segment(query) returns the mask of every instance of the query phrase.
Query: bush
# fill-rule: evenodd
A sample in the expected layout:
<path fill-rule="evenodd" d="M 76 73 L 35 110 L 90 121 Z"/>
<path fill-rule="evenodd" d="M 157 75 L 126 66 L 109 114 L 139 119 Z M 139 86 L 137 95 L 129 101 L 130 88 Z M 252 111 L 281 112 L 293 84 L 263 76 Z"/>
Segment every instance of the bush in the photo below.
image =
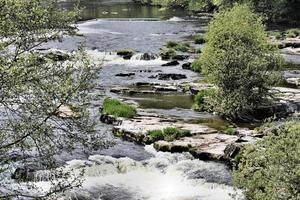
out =
<path fill-rule="evenodd" d="M 193 108 L 194 110 L 203 111 L 208 111 L 212 108 L 211 107 L 209 103 L 209 99 L 208 99 L 214 91 L 213 89 L 207 89 L 199 91 L 197 95 L 194 98 L 194 103 Z"/>
<path fill-rule="evenodd" d="M 280 22 L 284 21 L 286 22 L 293 23 L 294 22 L 299 23 L 300 15 L 300 4 L 298 0 L 217 0 L 220 1 L 220 6 L 231 7 L 236 3 L 245 4 L 246 4 L 250 6 L 254 11 L 265 17 L 266 20 L 276 22 Z"/>
<path fill-rule="evenodd" d="M 239 154 L 239 163 L 236 169 L 234 169 L 234 181 L 235 185 L 243 189 L 247 199 L 252 200 L 300 200 L 300 129 L 300 124 L 298 120 L 297 122 L 287 122 L 281 127 L 277 128 L 270 133 L 260 141 L 255 144 L 249 145 Z"/>
<path fill-rule="evenodd" d="M 136 108 L 130 105 L 121 102 L 121 101 L 114 99 L 108 98 L 104 100 L 102 111 L 102 114 L 106 114 L 115 116 L 116 117 L 120 117 L 131 118 L 135 116 L 136 116 L 137 113 Z"/>
<path fill-rule="evenodd" d="M 158 5 L 163 7 L 172 8 L 176 8 L 180 7 L 183 8 L 187 8 L 189 3 L 189 0 L 152 0 L 152 5 Z"/>
<path fill-rule="evenodd" d="M 198 35 L 194 38 L 195 44 L 201 44 L 205 43 L 205 40 L 203 36 L 202 35 Z"/>
<path fill-rule="evenodd" d="M 250 112 L 262 104 L 266 103 L 267 96 L 269 98 L 268 88 L 272 80 L 270 80 L 273 75 L 281 63 L 281 59 L 280 55 L 275 47 L 270 46 L 267 41 L 267 36 L 260 18 L 253 14 L 247 5 L 237 5 L 229 10 L 222 11 L 216 14 L 214 19 L 209 25 L 209 31 L 205 37 L 207 42 L 203 50 L 200 59 L 193 64 L 193 68 L 204 73 L 210 82 L 217 86 L 215 92 L 211 94 L 210 101 L 214 111 L 225 117 L 233 119 L 238 119 L 242 117 L 244 113 Z"/>
<path fill-rule="evenodd" d="M 174 140 L 183 137 L 191 136 L 191 132 L 188 130 L 179 129 L 174 127 L 168 127 L 161 130 L 151 130 L 147 132 L 147 135 L 151 136 L 151 137 L 154 141 L 161 140 L 173 141 Z"/>

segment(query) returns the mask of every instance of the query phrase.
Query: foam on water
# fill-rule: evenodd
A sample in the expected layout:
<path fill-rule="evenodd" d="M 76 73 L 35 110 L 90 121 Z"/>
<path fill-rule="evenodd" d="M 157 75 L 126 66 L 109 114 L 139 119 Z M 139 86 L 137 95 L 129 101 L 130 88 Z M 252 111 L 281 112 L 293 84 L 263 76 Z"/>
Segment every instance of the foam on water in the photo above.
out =
<path fill-rule="evenodd" d="M 129 158 L 115 158 L 108 156 L 98 155 L 90 156 L 88 160 L 73 160 L 67 163 L 66 169 L 85 169 L 85 181 L 83 182 L 82 189 L 71 192 L 71 196 L 85 195 L 92 199 L 127 200 L 200 200 L 228 200 L 232 199 L 231 195 L 236 191 L 229 185 L 221 184 L 217 182 L 213 183 L 208 182 L 205 178 L 201 178 L 190 175 L 197 171 L 210 171 L 223 174 L 230 173 L 223 164 L 205 162 L 193 159 L 191 155 L 187 153 L 181 154 L 174 154 L 162 152 L 156 152 L 152 146 L 145 146 L 146 150 L 154 155 L 154 157 L 143 161 L 135 161 Z M 45 190 L 50 189 L 46 182 L 38 182 L 37 185 L 43 187 Z M 119 193 L 124 195 L 118 195 Z"/>

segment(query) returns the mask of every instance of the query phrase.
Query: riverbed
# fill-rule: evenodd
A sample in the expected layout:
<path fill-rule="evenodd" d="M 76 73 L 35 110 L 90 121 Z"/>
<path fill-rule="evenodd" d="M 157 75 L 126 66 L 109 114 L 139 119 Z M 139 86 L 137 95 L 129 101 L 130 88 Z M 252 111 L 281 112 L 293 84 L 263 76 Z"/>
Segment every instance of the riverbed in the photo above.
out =
<path fill-rule="evenodd" d="M 132 94 L 112 92 L 123 87 L 131 88 L 139 83 L 170 85 L 181 85 L 187 82 L 196 82 L 203 79 L 199 74 L 189 70 L 182 69 L 182 63 L 192 62 L 194 58 L 190 58 L 184 61 L 180 61 L 179 65 L 162 67 L 167 61 L 162 60 L 159 54 L 160 49 L 170 40 L 180 41 L 189 40 L 191 35 L 202 34 L 206 31 L 210 18 L 205 15 L 196 17 L 182 10 L 165 11 L 157 7 L 150 7 L 134 4 L 132 2 L 83 0 L 80 2 L 85 8 L 82 15 L 82 20 L 78 25 L 79 32 L 77 36 L 64 38 L 62 42 L 55 42 L 45 45 L 40 49 L 57 49 L 65 51 L 72 51 L 79 45 L 84 45 L 90 55 L 97 59 L 101 59 L 102 69 L 98 76 L 96 89 L 92 92 L 93 98 L 91 110 L 95 118 L 100 118 L 99 109 L 105 97 L 114 97 L 138 104 L 141 112 L 145 112 L 161 116 L 167 119 L 172 118 L 188 123 L 206 123 L 217 128 L 231 124 L 209 113 L 194 112 L 191 108 L 193 103 L 192 96 L 177 92 L 161 94 L 147 92 L 149 88 L 141 87 L 133 89 L 146 91 Z M 86 172 L 82 188 L 70 192 L 68 196 L 72 199 L 131 200 L 225 200 L 233 199 L 232 194 L 241 193 L 233 188 L 231 178 L 231 171 L 228 166 L 222 163 L 210 161 L 203 161 L 196 159 L 189 153 L 179 153 L 157 152 L 152 145 L 140 145 L 117 138 L 112 135 L 112 126 L 101 123 L 99 119 L 97 130 L 113 141 L 115 145 L 107 149 L 91 152 L 79 148 L 71 155 L 59 155 L 57 159 L 66 167 L 74 169 L 85 168 Z M 168 73 L 183 74 L 186 78 L 175 80 L 171 79 L 161 80 L 154 78 L 159 73 Z M 116 50 L 131 49 L 137 53 L 129 59 L 124 59 L 116 54 Z M 46 189 L 48 184 L 43 175 L 35 177 L 38 185 Z M 66 0 L 59 5 L 69 10 L 75 2 Z M 152 59 L 146 60 L 141 58 L 145 53 L 153 55 Z M 129 74 L 128 76 L 115 76 L 120 73 Z M 290 60 L 297 59 L 289 55 Z M 201 44 L 196 48 L 202 48 Z"/>

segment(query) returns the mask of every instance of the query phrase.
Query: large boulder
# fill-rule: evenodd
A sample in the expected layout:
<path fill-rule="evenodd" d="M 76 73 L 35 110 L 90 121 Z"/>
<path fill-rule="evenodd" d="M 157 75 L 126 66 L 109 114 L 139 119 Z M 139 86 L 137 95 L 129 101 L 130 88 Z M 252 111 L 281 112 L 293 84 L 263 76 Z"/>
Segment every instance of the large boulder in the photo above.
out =
<path fill-rule="evenodd" d="M 130 49 L 127 49 L 123 50 L 117 51 L 117 55 L 124 57 L 123 58 L 123 59 L 128 60 L 130 60 L 133 55 L 134 55 L 134 51 Z"/>
<path fill-rule="evenodd" d="M 158 75 L 158 79 L 161 80 L 175 80 L 186 79 L 187 77 L 187 76 L 183 74 L 167 73 L 159 73 Z"/>
<path fill-rule="evenodd" d="M 172 60 L 174 61 L 171 61 L 162 65 L 163 66 L 175 66 L 181 64 L 176 60 Z"/>

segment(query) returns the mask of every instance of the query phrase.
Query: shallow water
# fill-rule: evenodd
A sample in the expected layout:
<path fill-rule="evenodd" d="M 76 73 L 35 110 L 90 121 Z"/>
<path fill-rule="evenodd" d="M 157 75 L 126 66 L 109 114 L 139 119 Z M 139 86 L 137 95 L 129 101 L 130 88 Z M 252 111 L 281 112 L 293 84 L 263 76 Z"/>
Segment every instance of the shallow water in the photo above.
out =
<path fill-rule="evenodd" d="M 113 1 L 81 1 L 86 8 L 83 13 L 83 19 L 89 19 L 78 24 L 79 32 L 83 36 L 67 37 L 61 42 L 49 43 L 41 48 L 53 48 L 65 50 L 74 50 L 78 44 L 83 43 L 93 58 L 102 60 L 102 69 L 97 82 L 97 88 L 93 92 L 94 100 L 91 106 L 91 110 L 95 118 L 99 118 L 99 109 L 105 95 L 134 100 L 149 112 L 186 121 L 201 119 L 214 119 L 213 115 L 206 113 L 201 113 L 191 110 L 192 96 L 176 94 L 160 95 L 155 94 L 123 96 L 119 96 L 108 92 L 114 87 L 129 87 L 138 82 L 157 83 L 171 85 L 202 79 L 198 74 L 189 70 L 182 70 L 181 65 L 189 60 L 182 62 L 178 66 L 162 67 L 166 62 L 158 58 L 147 61 L 139 59 L 141 54 L 137 53 L 130 60 L 126 60 L 116 55 L 113 51 L 129 48 L 141 53 L 151 53 L 158 54 L 160 49 L 170 40 L 180 40 L 185 39 L 192 35 L 207 29 L 207 19 L 197 20 L 189 17 L 187 13 L 180 11 L 163 11 L 159 9 Z M 231 171 L 224 164 L 212 162 L 206 162 L 195 159 L 189 154 L 176 154 L 157 152 L 150 146 L 145 147 L 129 142 L 114 138 L 111 134 L 112 127 L 99 122 L 96 130 L 113 139 L 116 145 L 108 149 L 91 152 L 87 152 L 79 147 L 71 154 L 57 156 L 63 163 L 67 161 L 66 168 L 76 169 L 82 167 L 86 168 L 85 180 L 82 188 L 69 194 L 72 199 L 131 200 L 222 200 L 231 199 L 229 193 L 234 193 L 231 183 Z M 186 75 L 187 79 L 175 80 L 160 80 L 150 77 L 159 73 L 178 73 Z M 49 184 L 41 172 L 36 178 L 38 185 L 46 189 Z M 116 77 L 117 73 L 134 73 L 134 76 L 126 77 Z M 60 4 L 66 8 L 71 8 L 72 2 L 67 0 Z"/>

